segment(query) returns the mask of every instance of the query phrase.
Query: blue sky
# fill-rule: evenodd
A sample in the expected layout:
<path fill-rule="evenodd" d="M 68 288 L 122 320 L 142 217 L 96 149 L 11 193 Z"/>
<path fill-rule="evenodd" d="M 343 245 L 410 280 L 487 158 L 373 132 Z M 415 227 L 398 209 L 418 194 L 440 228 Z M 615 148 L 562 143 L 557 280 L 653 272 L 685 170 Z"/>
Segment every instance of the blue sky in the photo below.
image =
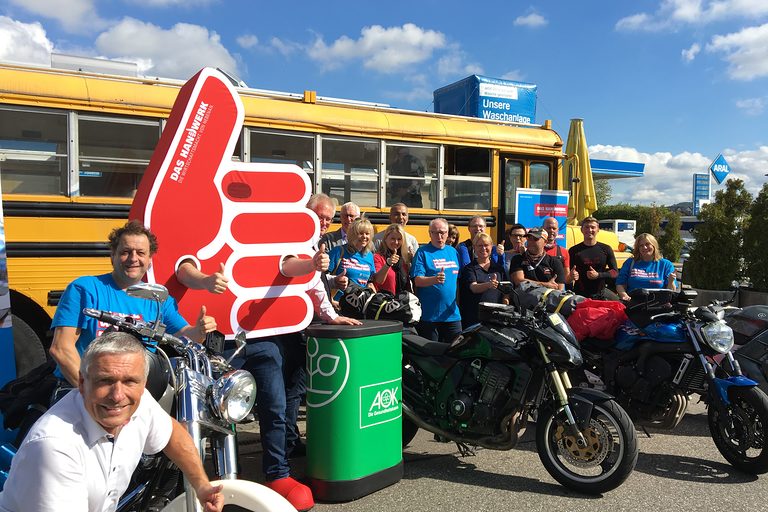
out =
<path fill-rule="evenodd" d="M 768 172 L 768 2 L 764 0 L 602 0 L 498 1 L 470 2 L 422 0 L 375 2 L 345 1 L 301 2 L 198 0 L 1 0 L 0 5 L 0 59 L 49 65 L 50 51 L 138 62 L 141 74 L 185 79 L 202 66 L 216 66 L 233 72 L 251 87 L 296 92 L 311 88 L 321 95 L 387 103 L 398 108 L 432 110 L 432 90 L 474 73 L 538 84 L 537 122 L 550 119 L 565 140 L 570 117 L 582 117 L 592 157 L 645 162 L 646 178 L 613 181 L 613 201 L 668 204 L 691 199 L 691 173 L 704 171 L 721 151 L 731 166 L 733 176 L 743 178 L 751 192 L 760 190 Z"/>

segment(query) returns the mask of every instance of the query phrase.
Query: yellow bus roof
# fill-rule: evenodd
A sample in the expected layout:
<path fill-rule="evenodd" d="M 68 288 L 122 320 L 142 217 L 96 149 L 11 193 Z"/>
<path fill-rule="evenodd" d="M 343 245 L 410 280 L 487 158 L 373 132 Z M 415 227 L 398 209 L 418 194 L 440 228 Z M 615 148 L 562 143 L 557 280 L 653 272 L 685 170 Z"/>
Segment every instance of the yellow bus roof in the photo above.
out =
<path fill-rule="evenodd" d="M 430 143 L 459 143 L 463 145 L 491 146 L 503 150 L 550 157 L 561 156 L 563 141 L 547 122 L 544 126 L 523 126 L 467 117 L 403 110 L 380 106 L 319 99 L 309 90 L 303 95 L 278 94 L 248 89 L 237 89 L 245 105 L 245 123 L 251 126 L 353 136 L 374 137 Z M 0 64 L 0 103 L 101 112 L 107 114 L 159 117 L 167 117 L 182 83 L 178 81 L 93 74 L 73 71 Z"/>

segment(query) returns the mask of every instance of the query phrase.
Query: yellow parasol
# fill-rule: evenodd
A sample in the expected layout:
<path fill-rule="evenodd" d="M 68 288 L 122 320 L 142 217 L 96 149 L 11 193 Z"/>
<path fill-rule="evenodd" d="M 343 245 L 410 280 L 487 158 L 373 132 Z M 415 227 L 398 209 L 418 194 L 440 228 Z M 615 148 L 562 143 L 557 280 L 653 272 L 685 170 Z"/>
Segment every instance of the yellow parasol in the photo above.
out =
<path fill-rule="evenodd" d="M 564 158 L 560 173 L 560 181 L 570 193 L 568 212 L 568 223 L 572 225 L 578 225 L 582 220 L 598 209 L 593 177 L 590 164 L 587 144 L 582 119 L 571 119 Z"/>

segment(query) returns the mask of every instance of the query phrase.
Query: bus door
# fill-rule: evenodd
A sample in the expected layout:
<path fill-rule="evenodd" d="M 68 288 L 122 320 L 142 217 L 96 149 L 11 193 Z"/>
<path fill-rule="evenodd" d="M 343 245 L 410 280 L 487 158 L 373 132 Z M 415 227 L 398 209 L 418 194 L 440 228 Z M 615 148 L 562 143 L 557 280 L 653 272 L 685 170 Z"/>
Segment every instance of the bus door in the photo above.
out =
<path fill-rule="evenodd" d="M 516 190 L 521 187 L 546 190 L 552 189 L 552 163 L 532 161 L 508 155 L 502 155 L 500 165 L 500 179 L 499 232 L 499 238 L 503 240 L 507 228 L 517 222 L 516 215 Z M 527 229 L 535 226 L 526 226 Z"/>

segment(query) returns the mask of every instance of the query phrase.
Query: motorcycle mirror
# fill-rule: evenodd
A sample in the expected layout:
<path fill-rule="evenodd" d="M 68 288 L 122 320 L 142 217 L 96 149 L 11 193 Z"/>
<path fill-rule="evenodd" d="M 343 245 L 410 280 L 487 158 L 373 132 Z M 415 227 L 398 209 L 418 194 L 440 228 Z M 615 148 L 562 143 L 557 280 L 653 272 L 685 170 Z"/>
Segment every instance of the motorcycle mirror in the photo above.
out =
<path fill-rule="evenodd" d="M 126 290 L 127 294 L 132 297 L 141 298 L 149 300 L 155 300 L 159 302 L 165 302 L 169 296 L 167 288 L 158 284 L 144 283 L 140 283 L 135 285 L 129 286 Z"/>
<path fill-rule="evenodd" d="M 227 359 L 227 364 L 230 364 L 232 360 L 236 357 L 243 351 L 247 344 L 246 336 L 246 332 L 243 330 L 239 330 L 234 339 L 235 344 L 236 348 L 232 355 Z"/>

